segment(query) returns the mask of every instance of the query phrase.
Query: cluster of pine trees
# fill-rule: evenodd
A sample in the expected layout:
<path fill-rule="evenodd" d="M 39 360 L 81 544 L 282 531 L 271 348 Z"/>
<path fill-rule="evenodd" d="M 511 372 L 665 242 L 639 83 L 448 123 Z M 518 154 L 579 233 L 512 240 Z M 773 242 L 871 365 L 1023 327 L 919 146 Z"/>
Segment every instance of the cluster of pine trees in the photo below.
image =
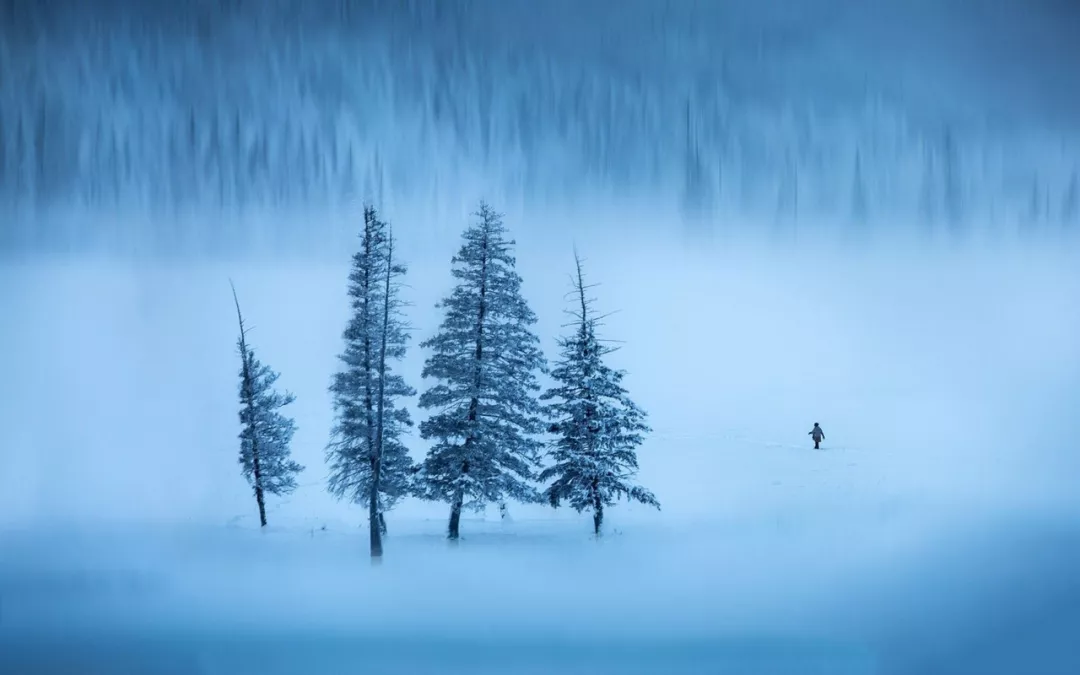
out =
<path fill-rule="evenodd" d="M 415 425 L 404 402 L 417 393 L 394 369 L 405 356 L 410 334 L 399 293 L 408 268 L 396 255 L 392 227 L 370 206 L 365 207 L 359 250 L 353 258 L 348 291 L 352 311 L 342 336 L 346 344 L 330 386 L 335 415 L 325 458 L 330 470 L 328 489 L 335 497 L 368 506 L 372 556 L 381 557 L 387 512 L 406 495 L 449 504 L 448 538 L 458 540 L 462 511 L 497 503 L 504 512 L 508 501 L 562 505 L 593 514 L 594 534 L 600 534 L 605 508 L 624 498 L 660 508 L 654 494 L 632 482 L 637 469 L 636 449 L 649 431 L 645 412 L 632 401 L 622 383 L 624 373 L 604 363 L 613 348 L 597 335 L 602 317 L 595 311 L 580 259 L 575 257 L 570 332 L 559 340 L 560 356 L 550 371 L 533 328 L 537 318 L 523 297 L 511 240 L 500 215 L 483 201 L 452 260 L 453 291 L 437 305 L 444 317 L 436 334 L 419 344 L 428 354 L 421 376 L 433 384 L 419 396 L 418 407 L 429 415 L 419 425 L 419 436 L 430 444 L 424 460 L 415 464 L 402 437 Z M 241 465 L 258 501 L 261 525 L 266 525 L 264 495 L 291 493 L 302 466 L 290 460 L 288 446 L 296 425 L 279 410 L 294 398 L 273 388 L 278 374 L 254 358 L 237 302 L 240 336 Z M 542 391 L 539 376 L 550 375 L 551 387 Z"/>

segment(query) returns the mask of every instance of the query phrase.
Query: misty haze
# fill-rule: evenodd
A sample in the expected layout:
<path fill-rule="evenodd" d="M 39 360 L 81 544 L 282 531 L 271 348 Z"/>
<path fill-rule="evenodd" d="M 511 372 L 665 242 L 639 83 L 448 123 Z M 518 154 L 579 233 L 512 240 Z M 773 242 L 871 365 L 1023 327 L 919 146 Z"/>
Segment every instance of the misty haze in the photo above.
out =
<path fill-rule="evenodd" d="M 0 0 L 0 651 L 0 672 L 25 674 L 610 673 L 1048 673 L 1080 673 L 1080 45 L 1080 10 L 1065 2 L 774 0 L 197 1 L 170 3 Z"/>

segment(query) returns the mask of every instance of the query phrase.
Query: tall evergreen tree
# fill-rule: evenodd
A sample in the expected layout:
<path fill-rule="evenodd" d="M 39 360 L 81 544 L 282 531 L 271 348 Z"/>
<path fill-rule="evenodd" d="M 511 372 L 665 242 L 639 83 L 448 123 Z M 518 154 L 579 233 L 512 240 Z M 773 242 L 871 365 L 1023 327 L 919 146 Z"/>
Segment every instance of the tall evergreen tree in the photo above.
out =
<path fill-rule="evenodd" d="M 243 474 L 253 488 L 258 507 L 261 526 L 267 526 L 265 494 L 284 495 L 291 493 L 297 486 L 296 475 L 305 468 L 292 460 L 289 446 L 296 429 L 294 420 L 282 414 L 279 410 L 294 401 L 295 397 L 289 392 L 279 393 L 273 387 L 280 375 L 258 360 L 246 339 L 246 331 L 235 289 L 233 289 L 240 330 L 238 345 L 241 361 L 239 396 L 241 405 L 239 415 L 242 428 L 240 435 L 241 445 L 239 459 Z"/>
<path fill-rule="evenodd" d="M 557 385 L 543 394 L 541 400 L 547 402 L 546 411 L 552 421 L 549 431 L 557 436 L 550 446 L 550 456 L 554 464 L 542 471 L 540 478 L 542 482 L 552 481 L 543 494 L 554 508 L 565 502 L 579 512 L 589 509 L 593 512 L 594 534 L 600 534 L 605 506 L 612 506 L 618 498 L 622 498 L 661 508 L 653 493 L 631 482 L 638 468 L 635 449 L 650 430 L 646 423 L 646 414 L 632 402 L 622 385 L 623 371 L 613 369 L 604 363 L 604 357 L 616 349 L 601 343 L 596 332 L 600 319 L 593 310 L 584 280 L 581 262 L 575 255 L 576 274 L 573 284 L 575 309 L 569 310 L 575 329 L 572 335 L 560 339 L 561 357 L 551 372 Z"/>
<path fill-rule="evenodd" d="M 409 335 L 401 313 L 400 285 L 407 268 L 395 259 L 393 238 L 388 224 L 380 219 L 372 206 L 365 208 L 360 250 L 354 255 L 348 294 L 351 299 L 352 314 L 344 332 L 345 350 L 339 357 L 345 367 L 334 375 L 330 390 L 333 395 L 335 421 L 327 451 L 327 460 L 330 467 L 329 490 L 335 496 L 368 505 L 372 557 L 382 555 L 382 535 L 386 533 L 385 513 L 409 492 L 412 463 L 401 437 L 413 425 L 408 410 L 398 404 L 398 399 L 416 394 L 400 375 L 393 372 L 391 363 L 404 357 Z"/>
<path fill-rule="evenodd" d="M 540 389 L 535 375 L 547 368 L 536 336 L 530 329 L 537 319 L 520 293 L 521 279 L 515 270 L 515 261 L 501 216 L 481 201 L 476 222 L 463 233 L 463 245 L 452 261 L 452 276 L 458 281 L 452 293 L 438 305 L 446 312 L 438 333 L 420 345 L 432 351 L 422 375 L 439 381 L 420 396 L 419 406 L 435 412 L 420 425 L 421 437 L 436 441 L 426 456 L 419 478 L 423 497 L 451 504 L 448 533 L 450 540 L 458 539 L 461 511 L 511 499 L 528 502 L 541 499 L 533 484 L 542 444 L 534 437 L 541 429 L 535 396 Z"/>

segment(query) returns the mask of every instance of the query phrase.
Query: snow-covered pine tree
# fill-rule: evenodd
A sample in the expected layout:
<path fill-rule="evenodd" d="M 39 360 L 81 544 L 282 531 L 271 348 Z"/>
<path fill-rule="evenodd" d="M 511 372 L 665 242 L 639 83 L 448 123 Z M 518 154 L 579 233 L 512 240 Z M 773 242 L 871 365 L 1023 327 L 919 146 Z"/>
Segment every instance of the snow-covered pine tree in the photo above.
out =
<path fill-rule="evenodd" d="M 413 425 L 408 410 L 398 404 L 398 399 L 414 395 L 415 391 L 392 368 L 391 363 L 404 357 L 409 334 L 401 313 L 400 280 L 407 268 L 394 258 L 394 244 L 389 224 L 379 219 L 374 207 L 366 206 L 360 249 L 354 256 L 348 291 L 353 313 L 344 331 L 345 351 L 339 357 L 345 367 L 334 376 L 330 389 L 334 399 L 335 421 L 326 453 L 330 468 L 329 491 L 335 496 L 368 505 L 372 557 L 382 556 L 382 535 L 386 533 L 385 513 L 409 492 L 413 463 L 400 437 Z"/>
<path fill-rule="evenodd" d="M 242 361 L 239 394 L 241 406 L 239 416 L 242 428 L 240 435 L 241 445 L 239 459 L 243 474 L 253 488 L 258 507 L 261 526 L 266 527 L 265 494 L 284 495 L 291 493 L 297 486 L 296 475 L 305 468 L 292 460 L 289 446 L 296 429 L 294 420 L 282 414 L 280 409 L 294 401 L 295 397 L 289 392 L 279 393 L 273 387 L 279 375 L 256 358 L 253 350 L 246 340 L 246 330 L 234 286 L 233 293 L 237 311 L 240 331 L 238 346 Z"/>
<path fill-rule="evenodd" d="M 476 222 L 463 233 L 463 245 L 452 261 L 456 288 L 439 305 L 446 313 L 437 334 L 420 345 L 432 351 L 422 375 L 439 381 L 420 396 L 419 405 L 434 414 L 420 425 L 422 438 L 436 440 L 425 458 L 419 478 L 423 497 L 450 503 L 448 535 L 452 541 L 458 539 L 461 510 L 512 499 L 529 503 L 541 500 L 533 484 L 542 444 L 534 437 L 542 428 L 535 397 L 539 390 L 536 374 L 547 369 L 538 338 L 530 329 L 537 319 L 520 293 L 521 281 L 511 252 L 514 242 L 507 239 L 502 217 L 481 201 Z"/>
<path fill-rule="evenodd" d="M 550 373 L 557 384 L 541 396 L 547 414 L 552 421 L 548 430 L 557 436 L 550 444 L 549 454 L 554 463 L 540 473 L 541 482 L 554 481 L 544 490 L 544 496 L 554 508 L 565 502 L 579 512 L 589 509 L 593 512 L 594 533 L 599 536 L 603 520 L 604 507 L 613 505 L 617 499 L 622 498 L 661 508 L 653 493 L 631 482 L 638 468 L 636 449 L 650 430 L 646 423 L 646 415 L 629 397 L 622 385 L 623 371 L 613 369 L 604 363 L 604 357 L 616 349 L 601 342 L 596 332 L 601 319 L 594 312 L 585 282 L 580 259 L 575 254 L 576 274 L 573 284 L 574 309 L 567 312 L 573 317 L 574 334 L 560 339 L 561 357 Z"/>

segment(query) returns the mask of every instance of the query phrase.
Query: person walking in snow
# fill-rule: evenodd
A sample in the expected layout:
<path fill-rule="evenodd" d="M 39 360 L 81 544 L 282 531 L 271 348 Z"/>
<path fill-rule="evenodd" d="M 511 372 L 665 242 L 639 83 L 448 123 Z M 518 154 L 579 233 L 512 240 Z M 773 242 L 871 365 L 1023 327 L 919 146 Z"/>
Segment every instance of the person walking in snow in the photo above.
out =
<path fill-rule="evenodd" d="M 820 442 L 825 438 L 824 434 L 822 430 L 816 421 L 812 430 L 808 433 L 812 438 L 814 442 L 814 449 L 820 449 Z"/>

